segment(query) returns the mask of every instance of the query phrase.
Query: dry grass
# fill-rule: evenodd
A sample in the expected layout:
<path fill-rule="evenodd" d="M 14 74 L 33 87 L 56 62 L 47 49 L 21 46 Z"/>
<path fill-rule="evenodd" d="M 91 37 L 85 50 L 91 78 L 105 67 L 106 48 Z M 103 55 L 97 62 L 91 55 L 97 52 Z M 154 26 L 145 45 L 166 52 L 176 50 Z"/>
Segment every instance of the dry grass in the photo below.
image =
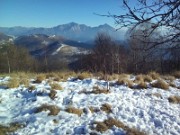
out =
<path fill-rule="evenodd" d="M 173 76 L 177 78 L 180 78 L 180 71 L 174 71 L 176 72 L 172 73 Z"/>
<path fill-rule="evenodd" d="M 54 115 L 54 116 L 58 114 L 60 112 L 60 108 L 59 107 L 55 105 L 50 105 L 44 104 L 42 105 L 36 109 L 35 113 L 38 113 L 44 111 L 51 111 L 47 114 L 50 115 Z"/>
<path fill-rule="evenodd" d="M 19 87 L 20 83 L 19 79 L 17 78 L 11 78 L 7 84 L 7 87 L 10 88 L 15 88 Z"/>
<path fill-rule="evenodd" d="M 162 98 L 162 95 L 159 93 L 153 93 L 152 95 L 159 98 Z"/>
<path fill-rule="evenodd" d="M 86 91 L 86 89 L 83 90 L 78 93 L 81 94 L 83 93 L 86 94 L 109 94 L 110 92 L 110 91 L 106 89 L 102 89 L 97 86 L 94 86 L 92 91 Z"/>
<path fill-rule="evenodd" d="M 20 79 L 20 84 L 26 86 L 24 87 L 28 87 L 30 82 L 28 78 L 24 78 Z"/>
<path fill-rule="evenodd" d="M 53 101 L 56 97 L 57 92 L 55 90 L 51 90 L 49 94 L 49 96 Z"/>
<path fill-rule="evenodd" d="M 160 78 L 160 74 L 156 72 L 149 72 L 148 74 L 151 78 L 152 76 L 152 79 L 156 80 Z"/>
<path fill-rule="evenodd" d="M 60 84 L 56 83 L 50 83 L 51 89 L 54 90 L 62 90 L 63 89 Z"/>
<path fill-rule="evenodd" d="M 38 74 L 35 81 L 33 82 L 38 83 L 40 83 L 44 80 L 46 79 L 46 75 L 44 74 Z"/>
<path fill-rule="evenodd" d="M 110 119 L 105 120 L 102 122 L 94 122 L 94 124 L 96 124 L 95 130 L 102 133 L 108 130 L 109 129 L 110 129 L 114 126 L 118 127 L 119 128 L 123 128 L 121 129 L 125 130 L 127 135 L 146 135 L 145 133 L 138 130 L 134 128 L 130 128 L 120 121 L 117 120 L 112 118 L 108 118 Z"/>
<path fill-rule="evenodd" d="M 69 113 L 77 114 L 78 116 L 82 116 L 80 115 L 84 112 L 82 111 L 84 110 L 73 107 L 68 107 L 65 111 Z"/>
<path fill-rule="evenodd" d="M 14 132 L 19 129 L 24 127 L 24 125 L 17 123 L 12 123 L 8 126 L 6 126 L 0 125 L 0 135 L 6 135 Z"/>
<path fill-rule="evenodd" d="M 84 79 L 93 77 L 92 76 L 92 74 L 88 72 L 82 72 L 84 73 L 79 73 L 77 77 L 77 79 L 83 80 Z"/>
<path fill-rule="evenodd" d="M 170 103 L 172 103 L 179 104 L 180 102 L 180 96 L 170 96 L 168 99 Z"/>
<path fill-rule="evenodd" d="M 168 80 L 171 82 L 175 80 L 175 77 L 170 75 L 166 75 L 162 76 L 163 79 Z"/>
<path fill-rule="evenodd" d="M 133 81 L 130 80 L 125 78 L 126 79 L 118 79 L 118 81 L 116 83 L 119 85 L 125 85 L 129 87 L 129 88 L 133 88 L 133 84 L 134 86 Z"/>
<path fill-rule="evenodd" d="M 140 89 L 147 89 L 148 85 L 147 87 L 147 83 L 142 80 L 137 84 L 137 88 Z"/>
<path fill-rule="evenodd" d="M 137 75 L 135 81 L 136 83 L 143 82 L 152 82 L 153 80 L 153 79 L 150 75 L 146 75 L 140 74 L 141 75 Z"/>
<path fill-rule="evenodd" d="M 178 87 L 172 82 L 171 83 L 170 81 L 169 86 L 176 88 Z"/>
<path fill-rule="evenodd" d="M 36 89 L 37 88 L 33 85 L 31 86 L 29 86 L 28 89 L 30 92 Z"/>
<path fill-rule="evenodd" d="M 161 79 L 159 79 L 151 85 L 154 87 L 164 89 L 164 90 L 168 90 L 169 88 L 169 84 L 163 80 Z"/>
<path fill-rule="evenodd" d="M 101 110 L 107 113 L 111 113 L 112 112 L 111 108 L 113 107 L 109 104 L 105 103 L 106 104 L 102 104 Z"/>

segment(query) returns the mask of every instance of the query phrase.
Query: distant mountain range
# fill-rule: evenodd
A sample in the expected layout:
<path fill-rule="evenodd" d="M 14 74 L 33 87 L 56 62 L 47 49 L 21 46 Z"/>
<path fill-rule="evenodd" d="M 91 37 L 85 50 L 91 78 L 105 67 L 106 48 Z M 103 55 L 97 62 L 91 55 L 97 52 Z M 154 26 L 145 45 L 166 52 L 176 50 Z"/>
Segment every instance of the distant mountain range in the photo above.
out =
<path fill-rule="evenodd" d="M 94 40 L 94 39 L 98 32 L 106 32 L 116 40 L 123 40 L 124 36 L 124 32 L 123 30 L 119 31 L 116 31 L 114 28 L 107 24 L 96 26 L 98 27 L 92 27 L 82 24 L 78 24 L 73 22 L 71 23 L 65 24 L 56 26 L 51 28 L 45 28 L 39 27 L 41 28 L 31 27 L 19 27 L 21 26 L 15 27 L 0 27 L 0 32 L 4 33 L 4 34 L 17 37 L 21 36 L 39 34 L 44 34 L 50 36 L 54 35 L 58 36 L 62 36 L 68 39 L 69 39 L 82 42 L 86 42 Z"/>

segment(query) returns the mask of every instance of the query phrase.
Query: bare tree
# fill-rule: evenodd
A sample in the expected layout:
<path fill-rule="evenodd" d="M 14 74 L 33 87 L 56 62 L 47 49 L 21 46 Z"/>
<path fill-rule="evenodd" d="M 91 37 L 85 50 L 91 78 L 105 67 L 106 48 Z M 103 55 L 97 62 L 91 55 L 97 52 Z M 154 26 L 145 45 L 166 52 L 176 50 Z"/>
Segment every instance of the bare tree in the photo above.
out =
<path fill-rule="evenodd" d="M 105 16 L 111 17 L 115 19 L 115 22 L 119 25 L 119 29 L 123 28 L 124 27 L 130 27 L 133 29 L 140 25 L 140 24 L 148 22 L 152 22 L 152 28 L 150 33 L 148 34 L 150 35 L 156 30 L 158 29 L 163 31 L 163 37 L 161 37 L 162 40 L 154 42 L 153 46 L 151 46 L 146 49 L 150 49 L 154 47 L 154 46 L 158 46 L 163 44 L 169 47 L 169 48 L 176 47 L 180 47 L 180 0 L 151 0 L 153 1 L 147 0 L 123 0 L 123 4 L 125 9 L 127 10 L 126 14 L 114 15 L 110 14 Z M 136 3 L 136 5 L 132 6 L 132 3 Z M 131 3 L 131 4 L 128 3 L 132 2 Z"/>

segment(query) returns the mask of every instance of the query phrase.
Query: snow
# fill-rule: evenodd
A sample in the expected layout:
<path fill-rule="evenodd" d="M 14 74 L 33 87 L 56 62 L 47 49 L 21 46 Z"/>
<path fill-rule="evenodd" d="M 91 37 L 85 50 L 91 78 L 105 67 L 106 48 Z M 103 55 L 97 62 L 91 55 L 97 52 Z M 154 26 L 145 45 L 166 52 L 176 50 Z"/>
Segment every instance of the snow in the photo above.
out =
<path fill-rule="evenodd" d="M 54 55 L 58 54 L 59 51 L 64 47 L 66 46 L 63 44 L 62 43 L 60 47 L 55 50 L 57 51 L 55 51 L 50 55 Z"/>
<path fill-rule="evenodd" d="M 106 81 L 89 78 L 90 79 L 78 80 L 69 79 L 65 82 L 58 82 L 63 88 L 63 90 L 57 90 L 57 98 L 54 100 L 50 99 L 48 95 L 50 91 L 50 87 L 47 80 L 39 84 L 33 84 L 32 81 L 30 85 L 35 85 L 36 89 L 30 93 L 24 86 L 19 86 L 18 88 L 6 89 L 0 86 L 0 122 L 3 126 L 13 122 L 18 122 L 23 123 L 25 127 L 17 130 L 14 134 L 19 135 L 33 134 L 44 135 L 54 134 L 58 135 L 71 134 L 88 134 L 91 132 L 95 132 L 98 134 L 116 134 L 120 135 L 126 132 L 122 129 L 115 127 L 112 128 L 103 133 L 99 133 L 91 129 L 93 121 L 102 121 L 108 118 L 114 118 L 122 122 L 130 127 L 135 127 L 135 128 L 145 132 L 150 135 L 176 135 L 180 134 L 180 104 L 173 104 L 168 102 L 168 97 L 172 95 L 176 95 L 180 96 L 180 90 L 176 88 L 170 87 L 169 91 L 156 88 L 141 89 L 133 90 L 127 87 L 122 85 L 118 85 L 110 86 L 110 94 L 92 94 L 78 93 L 84 90 L 88 91 L 92 91 L 94 86 L 98 86 L 101 88 L 106 88 Z M 36 108 L 43 104 L 55 105 L 59 107 L 60 111 L 58 115 L 54 116 L 48 116 L 48 111 L 44 111 L 39 113 L 34 113 Z M 98 109 L 105 103 L 109 103 L 112 107 L 112 113 L 108 114 L 102 111 L 92 113 L 88 108 L 92 106 Z M 84 113 L 79 117 L 78 115 L 69 113 L 63 110 L 71 106 L 86 110 L 86 113 Z M 9 77 L 0 77 L 0 83 L 7 82 L 9 79 Z M 174 82 L 178 87 L 180 84 L 180 79 L 176 79 Z M 160 93 L 162 97 L 158 97 L 151 95 L 154 93 Z M 55 120 L 59 121 L 57 123 L 53 122 Z"/>

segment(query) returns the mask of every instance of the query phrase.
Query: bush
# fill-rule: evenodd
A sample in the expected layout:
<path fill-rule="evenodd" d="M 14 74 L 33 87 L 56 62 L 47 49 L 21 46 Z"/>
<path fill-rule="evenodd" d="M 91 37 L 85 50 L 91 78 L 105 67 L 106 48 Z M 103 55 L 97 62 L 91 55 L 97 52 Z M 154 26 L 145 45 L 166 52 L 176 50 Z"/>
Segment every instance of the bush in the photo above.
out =
<path fill-rule="evenodd" d="M 65 111 L 69 113 L 77 114 L 78 116 L 82 116 L 80 115 L 84 112 L 83 111 L 82 109 L 78 109 L 74 107 L 70 107 L 65 110 Z"/>
<path fill-rule="evenodd" d="M 152 85 L 153 87 L 160 88 L 166 90 L 170 89 L 169 88 L 169 84 L 164 81 L 160 79 L 159 79 L 154 83 Z"/>
<path fill-rule="evenodd" d="M 176 104 L 180 103 L 180 96 L 170 96 L 168 99 L 170 103 L 176 103 Z"/>
<path fill-rule="evenodd" d="M 44 104 L 42 105 L 36 109 L 35 113 L 38 113 L 44 111 L 51 111 L 47 114 L 50 115 L 54 115 L 54 116 L 58 114 L 60 112 L 60 108 L 59 107 L 55 105 L 50 105 Z"/>

